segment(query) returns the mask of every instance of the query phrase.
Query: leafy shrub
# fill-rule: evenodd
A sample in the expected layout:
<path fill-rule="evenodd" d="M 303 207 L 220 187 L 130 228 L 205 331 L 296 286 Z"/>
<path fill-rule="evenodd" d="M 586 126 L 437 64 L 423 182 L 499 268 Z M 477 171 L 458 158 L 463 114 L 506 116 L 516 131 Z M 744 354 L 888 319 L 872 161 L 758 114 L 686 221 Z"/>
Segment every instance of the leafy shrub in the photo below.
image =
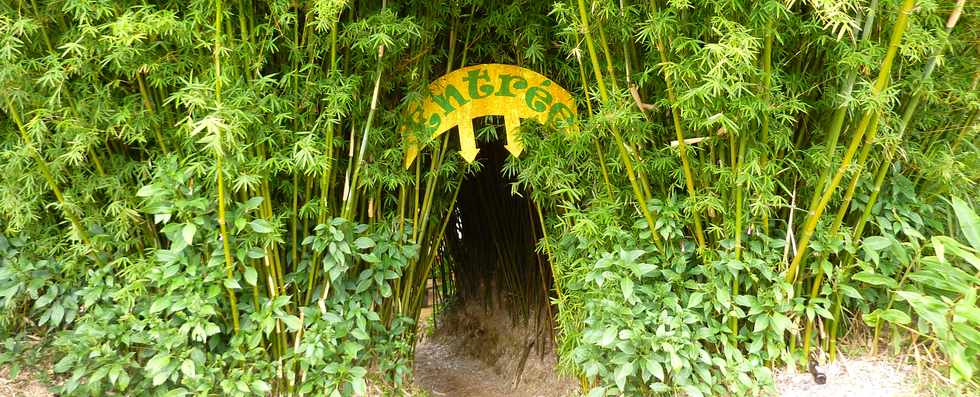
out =
<path fill-rule="evenodd" d="M 894 239 L 881 236 L 871 241 L 881 242 L 864 248 L 866 252 L 877 264 L 880 251 L 891 251 L 898 259 L 896 264 L 904 266 L 900 271 L 888 274 L 870 268 L 852 276 L 855 280 L 884 289 L 889 299 L 887 303 L 867 315 L 864 320 L 877 329 L 884 323 L 889 323 L 908 331 L 915 338 L 933 339 L 949 361 L 950 378 L 958 382 L 969 382 L 978 370 L 975 358 L 980 354 L 980 308 L 977 304 L 978 287 L 980 283 L 980 219 L 970 206 L 963 200 L 953 196 L 951 203 L 966 243 L 946 236 L 934 236 L 928 241 L 912 238 L 904 244 Z M 925 255 L 926 249 L 931 249 L 935 255 Z M 909 251 L 924 242 L 925 247 Z M 909 307 L 901 309 L 894 308 L 896 304 Z M 911 313 L 917 314 L 913 323 Z"/>
<path fill-rule="evenodd" d="M 902 0 L 858 1 L 453 1 L 106 1 L 0 2 L 0 300 L 0 325 L 5 336 L 31 332 L 55 338 L 66 394 L 261 394 L 362 392 L 373 375 L 395 386 L 406 377 L 425 283 L 439 262 L 459 186 L 474 169 L 455 155 L 457 138 L 404 131 L 400 122 L 407 103 L 428 94 L 426 83 L 444 72 L 478 63 L 516 63 L 540 72 L 574 93 L 579 109 L 578 133 L 563 135 L 529 121 L 520 129 L 526 152 L 505 167 L 531 197 L 544 237 L 538 247 L 553 265 L 562 368 L 585 379 L 595 393 L 753 394 L 770 381 L 766 366 L 804 361 L 817 346 L 835 356 L 837 338 L 863 319 L 938 348 L 951 360 L 954 380 L 975 384 L 975 233 L 945 228 L 964 205 L 941 202 L 951 193 L 976 191 L 979 177 L 976 3 Z M 421 150 L 413 167 L 403 168 L 405 135 L 415 137 Z M 481 133 L 501 129 L 499 117 L 489 116 Z"/>
<path fill-rule="evenodd" d="M 302 391 L 325 390 L 346 395 L 365 392 L 369 369 L 375 366 L 394 385 L 405 380 L 409 348 L 402 338 L 412 321 L 398 316 L 386 323 L 378 313 L 383 299 L 391 295 L 392 281 L 399 278 L 408 261 L 416 255 L 413 246 L 398 243 L 398 236 L 381 226 L 373 229 L 338 218 L 317 227 L 317 234 L 306 238 L 313 252 L 323 254 L 323 272 L 329 275 L 328 289 L 313 302 L 299 309 L 300 316 L 293 315 L 287 307 L 303 301 L 288 294 L 268 298 L 258 293 L 257 288 L 274 288 L 254 268 L 246 267 L 239 278 L 225 278 L 218 234 L 214 205 L 193 188 L 193 179 L 187 171 L 161 172 L 160 182 L 139 189 L 149 214 L 159 221 L 170 248 L 152 250 L 152 256 L 88 271 L 82 287 L 67 294 L 84 308 L 73 327 L 56 338 L 54 345 L 65 354 L 53 369 L 70 375 L 58 391 L 68 394 L 140 393 L 250 395 L 271 393 L 274 389 Z M 240 263 L 258 264 L 265 252 L 251 244 L 273 230 L 251 215 L 261 200 L 251 200 L 230 212 Z M 252 288 L 253 300 L 242 302 L 242 311 L 247 313 L 237 334 L 223 333 L 225 288 Z M 305 281 L 303 268 L 285 277 Z M 51 301 L 40 294 L 34 305 L 42 308 Z M 51 316 L 51 326 L 73 319 Z M 366 265 L 359 271 L 347 271 L 361 263 Z"/>

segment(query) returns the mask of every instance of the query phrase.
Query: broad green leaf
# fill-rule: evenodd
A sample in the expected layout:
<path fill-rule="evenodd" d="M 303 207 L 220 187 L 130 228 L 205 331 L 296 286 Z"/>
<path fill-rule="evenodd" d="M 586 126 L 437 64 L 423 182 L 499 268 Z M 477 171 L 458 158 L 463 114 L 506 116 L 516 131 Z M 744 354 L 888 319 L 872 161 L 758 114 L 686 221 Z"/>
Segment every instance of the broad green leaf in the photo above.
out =
<path fill-rule="evenodd" d="M 165 297 L 160 297 L 154 300 L 151 305 L 149 311 L 152 315 L 168 308 L 172 304 L 170 297 L 164 296 Z"/>
<path fill-rule="evenodd" d="M 56 286 L 51 286 L 46 292 L 46 293 L 39 298 L 34 302 L 34 308 L 43 308 L 49 304 L 57 297 L 57 293 L 58 289 Z"/>
<path fill-rule="evenodd" d="M 274 230 L 272 225 L 267 221 L 263 219 L 255 219 L 249 224 L 254 231 L 261 234 L 270 233 Z"/>
<path fill-rule="evenodd" d="M 168 379 L 170 375 L 170 371 L 160 371 L 162 372 L 158 372 L 153 375 L 152 382 L 153 386 L 158 386 L 164 383 Z"/>
<path fill-rule="evenodd" d="M 596 387 L 591 389 L 587 396 L 588 397 L 602 397 L 606 396 L 606 389 L 603 387 Z"/>
<path fill-rule="evenodd" d="M 344 353 L 351 357 L 356 357 L 358 353 L 365 347 L 360 344 L 351 341 L 347 341 L 342 344 L 342 349 Z"/>
<path fill-rule="evenodd" d="M 252 390 L 261 395 L 268 395 L 271 390 L 271 386 L 263 380 L 253 380 L 251 387 Z"/>
<path fill-rule="evenodd" d="M 977 361 L 975 356 L 971 359 L 967 358 L 966 349 L 962 344 L 954 340 L 943 340 L 942 345 L 951 365 L 953 374 L 958 376 L 962 380 L 972 379 Z M 957 376 L 954 376 L 954 381 Z"/>
<path fill-rule="evenodd" d="M 649 385 L 649 386 L 651 390 L 652 391 L 656 393 L 666 393 L 670 391 L 671 389 L 667 384 L 661 383 L 657 382 L 659 383 L 654 383 Z"/>
<path fill-rule="evenodd" d="M 351 330 L 351 336 L 353 336 L 357 339 L 362 340 L 370 340 L 370 336 L 363 330 L 359 328 L 354 328 L 356 329 Z"/>
<path fill-rule="evenodd" d="M 687 307 L 690 308 L 696 307 L 702 303 L 704 297 L 704 293 L 700 292 L 691 293 L 688 303 Z"/>
<path fill-rule="evenodd" d="M 182 363 L 180 368 L 182 373 L 185 377 L 192 378 L 196 377 L 196 366 L 193 361 L 189 359 L 185 359 Z"/>
<path fill-rule="evenodd" d="M 859 300 L 863 300 L 862 296 L 857 289 L 849 285 L 841 284 L 839 287 L 842 294 L 851 298 Z"/>
<path fill-rule="evenodd" d="M 634 302 L 634 284 L 632 280 L 624 277 L 621 281 L 621 287 L 623 296 L 626 301 L 630 302 Z"/>
<path fill-rule="evenodd" d="M 880 318 L 886 321 L 903 325 L 908 324 L 912 321 L 909 315 L 901 311 L 894 309 L 888 309 L 880 312 Z"/>
<path fill-rule="evenodd" d="M 171 360 L 170 354 L 164 353 L 162 352 L 157 354 L 148 361 L 144 368 L 145 371 L 152 374 L 159 372 L 167 366 L 168 366 Z"/>
<path fill-rule="evenodd" d="M 241 287 L 239 283 L 236 279 L 231 278 L 227 278 L 223 281 L 223 285 L 228 289 L 234 290 L 241 289 Z"/>
<path fill-rule="evenodd" d="M 980 271 L 980 258 L 967 247 L 962 245 L 961 243 L 951 238 L 944 236 L 936 236 L 932 239 L 937 256 L 939 256 L 941 260 L 945 260 L 944 255 L 946 250 L 959 257 L 973 266 L 976 270 Z"/>
<path fill-rule="evenodd" d="M 952 206 L 957 217 L 962 233 L 974 250 L 980 251 L 980 218 L 966 202 L 959 198 L 954 196 L 952 199 Z"/>
<path fill-rule="evenodd" d="M 683 388 L 688 397 L 704 397 L 704 395 L 701 390 L 697 387 L 693 385 L 687 385 Z"/>
<path fill-rule="evenodd" d="M 948 331 L 949 326 L 947 322 L 946 315 L 948 308 L 944 303 L 935 298 L 912 291 L 896 291 L 896 295 L 909 303 L 909 304 L 917 314 L 928 322 L 936 329 L 937 333 L 941 335 Z"/>
<path fill-rule="evenodd" d="M 852 279 L 876 286 L 885 286 L 890 288 L 894 288 L 897 284 L 892 278 L 882 275 L 868 271 L 863 271 L 853 275 Z"/>
<path fill-rule="evenodd" d="M 620 390 L 624 390 L 627 378 L 633 373 L 633 363 L 632 362 L 619 366 L 615 371 L 614 376 L 614 380 L 617 386 Z"/>
<path fill-rule="evenodd" d="M 719 288 L 721 289 L 717 289 L 717 295 L 718 301 L 726 309 L 731 307 L 731 296 L 728 290 L 723 288 Z"/>
<path fill-rule="evenodd" d="M 131 379 L 127 372 L 123 371 L 120 375 L 118 381 L 116 382 L 116 386 L 117 386 L 119 390 L 125 391 L 127 389 Z"/>
<path fill-rule="evenodd" d="M 892 244 L 892 239 L 882 236 L 871 236 L 863 239 L 862 245 L 865 250 L 881 251 L 886 248 Z"/>
<path fill-rule="evenodd" d="M 770 320 L 769 316 L 764 315 L 760 315 L 756 317 L 753 332 L 756 333 L 760 333 L 764 331 L 770 325 Z"/>
<path fill-rule="evenodd" d="M 604 330 L 601 338 L 598 343 L 599 346 L 606 347 L 610 346 L 614 342 L 616 338 L 617 333 L 617 329 L 613 327 L 609 327 Z"/>
<path fill-rule="evenodd" d="M 243 209 L 245 212 L 253 210 L 259 207 L 260 204 L 262 203 L 264 198 L 261 196 L 255 196 L 246 201 L 243 205 Z"/>
<path fill-rule="evenodd" d="M 245 280 L 249 285 L 256 286 L 257 284 L 257 271 L 251 266 L 245 266 L 244 275 Z"/>
<path fill-rule="evenodd" d="M 197 231 L 197 226 L 192 223 L 188 223 L 183 226 L 181 233 L 183 240 L 189 245 L 193 244 L 193 239 Z"/>
<path fill-rule="evenodd" d="M 260 259 L 265 257 L 266 255 L 265 250 L 262 249 L 257 247 L 250 247 L 247 252 L 247 256 L 251 259 Z"/>
<path fill-rule="evenodd" d="M 652 272 L 657 269 L 657 266 L 652 264 L 646 263 L 637 263 L 633 269 L 634 274 L 638 277 L 643 277 L 648 275 Z"/>
<path fill-rule="evenodd" d="M 291 332 L 295 332 L 301 329 L 304 323 L 297 317 L 293 315 L 287 315 L 280 318 L 286 325 Z"/>
<path fill-rule="evenodd" d="M 56 326 L 60 324 L 65 314 L 65 310 L 64 306 L 60 303 L 56 303 L 50 308 L 50 313 L 51 325 Z"/>
<path fill-rule="evenodd" d="M 969 345 L 980 347 L 980 329 L 970 324 L 964 323 L 954 323 L 951 327 L 958 339 L 962 340 Z"/>
<path fill-rule="evenodd" d="M 648 358 L 646 361 L 647 370 L 655 377 L 659 380 L 663 381 L 665 377 L 665 373 L 663 367 L 656 359 L 652 358 Z"/>
<path fill-rule="evenodd" d="M 792 321 L 788 317 L 781 313 L 772 313 L 771 319 L 770 321 L 774 330 L 776 334 L 781 335 L 786 330 L 792 328 Z"/>
<path fill-rule="evenodd" d="M 151 184 L 150 185 L 146 185 L 142 187 L 137 191 L 136 195 L 139 197 L 149 197 L 154 196 L 162 192 L 162 189 L 155 185 Z"/>
<path fill-rule="evenodd" d="M 243 393 L 249 393 L 250 389 L 247 383 L 242 380 L 239 380 L 235 382 L 235 386 L 237 390 Z"/>
<path fill-rule="evenodd" d="M 351 384 L 354 391 L 355 395 L 362 396 L 367 394 L 367 388 L 366 383 L 363 377 L 357 377 L 352 380 Z"/>
<path fill-rule="evenodd" d="M 354 244 L 360 249 L 366 249 L 371 248 L 375 246 L 375 244 L 374 240 L 368 237 L 360 237 L 355 240 Z"/>

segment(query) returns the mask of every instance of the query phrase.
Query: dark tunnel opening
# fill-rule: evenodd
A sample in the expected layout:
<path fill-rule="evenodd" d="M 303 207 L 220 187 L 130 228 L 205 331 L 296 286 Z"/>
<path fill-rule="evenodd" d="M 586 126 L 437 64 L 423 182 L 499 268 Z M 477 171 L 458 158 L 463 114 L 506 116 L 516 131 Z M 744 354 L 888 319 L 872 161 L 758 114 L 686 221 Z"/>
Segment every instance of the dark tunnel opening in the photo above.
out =
<path fill-rule="evenodd" d="M 535 250 L 542 235 L 540 219 L 533 202 L 525 190 L 514 189 L 515 177 L 505 173 L 504 166 L 510 154 L 505 148 L 501 138 L 488 142 L 482 142 L 478 159 L 483 166 L 479 172 L 466 178 L 462 183 L 446 234 L 446 265 L 455 288 L 452 298 L 462 305 L 480 304 L 487 310 L 503 310 L 508 314 L 513 324 L 524 324 L 548 336 L 552 335 L 553 310 L 550 299 L 553 282 L 551 268 L 546 256 Z"/>

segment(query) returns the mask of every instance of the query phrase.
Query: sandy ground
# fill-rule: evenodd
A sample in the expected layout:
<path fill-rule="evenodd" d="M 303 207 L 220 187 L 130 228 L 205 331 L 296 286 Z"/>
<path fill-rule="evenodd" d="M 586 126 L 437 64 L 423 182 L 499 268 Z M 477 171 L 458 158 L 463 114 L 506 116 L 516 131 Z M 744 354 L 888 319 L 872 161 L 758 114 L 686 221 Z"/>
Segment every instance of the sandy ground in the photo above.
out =
<path fill-rule="evenodd" d="M 505 379 L 481 362 L 475 359 L 460 356 L 448 345 L 429 341 L 419 346 L 416 354 L 415 383 L 433 396 L 461 396 L 488 397 L 512 395 L 511 384 L 510 380 Z"/>
<path fill-rule="evenodd" d="M 47 387 L 36 379 L 36 373 L 26 369 L 22 370 L 14 379 L 10 375 L 10 366 L 0 367 L 0 396 L 7 397 L 47 397 L 55 395 L 48 390 Z"/>
<path fill-rule="evenodd" d="M 865 357 L 843 358 L 823 368 L 828 380 L 822 385 L 816 384 L 809 372 L 800 373 L 791 369 L 783 370 L 776 374 L 777 395 L 784 397 L 847 397 L 856 396 L 879 397 L 916 397 L 922 395 L 918 390 L 917 383 L 912 373 L 913 369 L 882 358 Z"/>
<path fill-rule="evenodd" d="M 488 311 L 477 305 L 469 305 L 456 309 L 443 320 L 434 334 L 423 339 L 416 349 L 415 374 L 415 384 L 434 397 L 444 396 L 451 397 L 463 396 L 486 397 L 506 396 L 527 397 L 576 396 L 580 394 L 578 384 L 574 379 L 557 375 L 555 371 L 556 356 L 548 338 L 534 332 L 530 326 L 516 325 L 501 311 Z"/>

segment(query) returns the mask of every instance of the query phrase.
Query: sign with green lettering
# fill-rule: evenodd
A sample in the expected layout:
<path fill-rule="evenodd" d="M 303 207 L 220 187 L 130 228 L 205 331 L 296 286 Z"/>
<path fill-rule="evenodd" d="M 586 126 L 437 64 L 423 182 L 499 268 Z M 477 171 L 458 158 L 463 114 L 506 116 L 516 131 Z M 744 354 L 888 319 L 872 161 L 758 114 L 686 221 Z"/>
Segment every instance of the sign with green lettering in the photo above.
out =
<path fill-rule="evenodd" d="M 434 138 L 454 127 L 458 127 L 462 157 L 468 162 L 474 161 L 478 153 L 471 119 L 491 115 L 499 115 L 504 117 L 507 142 L 505 147 L 513 156 L 519 156 L 524 149 L 517 132 L 521 118 L 534 119 L 543 124 L 567 130 L 573 129 L 577 115 L 577 108 L 571 96 L 567 91 L 539 73 L 518 66 L 499 64 L 483 64 L 458 69 L 435 80 L 429 86 L 430 95 L 420 103 L 410 105 L 401 130 L 423 130 Z M 414 141 L 414 136 L 408 136 L 409 145 L 404 163 L 406 168 L 413 163 L 418 154 L 418 148 Z"/>

